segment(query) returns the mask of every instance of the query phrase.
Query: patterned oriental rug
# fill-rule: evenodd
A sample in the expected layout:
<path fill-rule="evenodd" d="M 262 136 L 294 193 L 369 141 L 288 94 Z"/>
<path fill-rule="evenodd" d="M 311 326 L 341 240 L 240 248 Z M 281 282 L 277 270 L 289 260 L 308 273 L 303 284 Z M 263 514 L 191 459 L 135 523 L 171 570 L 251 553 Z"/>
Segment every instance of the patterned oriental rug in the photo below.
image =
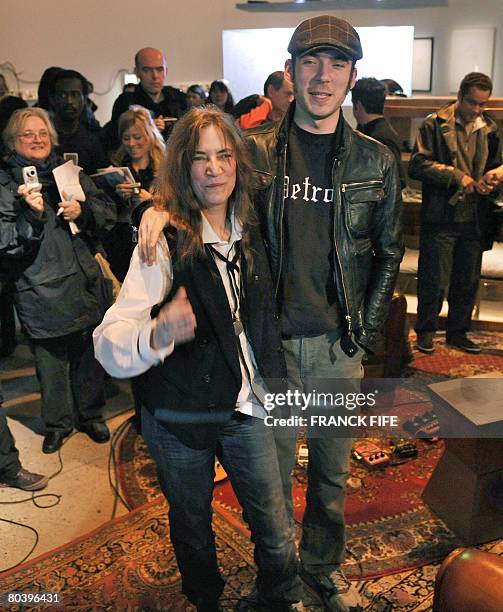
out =
<path fill-rule="evenodd" d="M 345 570 L 352 579 L 375 578 L 419 567 L 445 557 L 451 550 L 460 544 L 456 537 L 422 502 L 421 494 L 443 451 L 443 443 L 433 444 L 417 440 L 418 457 L 389 465 L 382 470 L 370 471 L 352 459 L 347 493 L 346 518 L 348 529 L 348 557 Z M 438 380 L 490 372 L 503 372 L 503 333 L 480 332 L 472 336 L 482 345 L 484 353 L 479 355 L 469 355 L 446 346 L 440 338 L 436 340 L 436 352 L 427 356 L 415 351 L 411 378 L 404 380 L 404 386 L 395 394 L 395 405 L 408 404 L 407 409 L 411 416 L 423 413 L 430 409 L 427 393 L 418 392 L 416 388 Z M 130 427 L 122 441 L 119 453 L 119 479 L 123 494 L 133 508 L 160 497 L 155 468 L 142 438 Z M 247 535 L 248 531 L 242 519 L 240 506 L 228 480 L 215 486 L 215 508 Z M 296 466 L 293 493 L 296 520 L 300 525 L 305 506 L 306 473 L 304 468 Z M 413 346 L 415 338 L 412 334 L 411 339 Z"/>
<path fill-rule="evenodd" d="M 91 533 L 0 576 L 1 591 L 26 593 L 57 592 L 62 594 L 61 606 L 34 606 L 6 605 L 0 609 L 14 612 L 21 610 L 51 610 L 108 611 L 185 611 L 194 610 L 181 591 L 181 582 L 169 536 L 167 508 L 163 500 L 158 498 L 117 519 L 112 520 Z M 213 524 L 216 535 L 217 549 L 227 581 L 224 595 L 231 610 L 242 594 L 251 590 L 255 576 L 251 543 L 244 533 L 236 529 L 223 517 L 215 512 Z"/>
<path fill-rule="evenodd" d="M 126 432 L 120 448 L 120 480 L 125 496 L 136 509 L 124 516 L 106 523 L 91 533 L 0 576 L 0 591 L 30 593 L 59 591 L 63 594 L 62 606 L 2 606 L 10 612 L 25 610 L 135 611 L 139 612 L 166 611 L 188 612 L 194 609 L 181 594 L 180 580 L 168 534 L 167 508 L 159 492 L 153 464 L 142 440 L 130 427 Z M 429 445 L 424 442 L 419 445 L 419 458 L 406 463 L 387 467 L 384 472 L 369 472 L 356 463 L 352 465 L 348 489 L 347 516 L 349 527 L 347 571 L 352 577 L 363 579 L 359 586 L 366 612 L 427 612 L 431 610 L 433 586 L 438 564 L 427 563 L 445 556 L 457 543 L 452 533 L 425 508 L 420 499 L 420 494 L 442 451 L 442 445 Z M 255 576 L 251 544 L 236 500 L 228 481 L 216 487 L 214 525 L 220 564 L 227 581 L 222 603 L 224 611 L 232 610 L 237 599 L 250 591 Z M 471 373 L 503 370 L 502 356 L 503 334 L 481 334 L 477 339 L 490 341 L 483 355 L 472 357 L 443 347 L 440 341 L 435 354 L 425 358 L 418 353 L 413 365 L 426 382 L 442 379 L 462 370 Z M 304 469 L 296 469 L 295 494 L 296 519 L 300 520 L 303 511 Z M 320 612 L 322 607 L 309 591 L 304 603 L 309 611 Z M 480 547 L 498 554 L 503 554 L 503 540 Z M 410 410 L 425 411 L 424 401 L 417 397 L 417 406 L 411 402 Z M 405 387 L 399 401 L 408 397 Z M 353 559 L 351 554 L 362 560 L 359 566 Z M 433 359 L 440 361 L 433 368 Z"/>
<path fill-rule="evenodd" d="M 465 377 L 488 373 L 503 373 L 503 332 L 473 332 L 469 335 L 476 342 L 480 344 L 482 350 L 480 354 L 469 354 L 446 345 L 443 337 L 437 337 L 434 342 L 435 352 L 429 356 L 417 351 L 414 352 L 414 360 L 411 365 L 414 370 L 442 377 L 455 378 Z M 416 335 L 411 333 L 410 342 L 415 346 Z"/>
<path fill-rule="evenodd" d="M 420 455 L 414 460 L 372 472 L 352 461 L 346 508 L 346 518 L 348 526 L 348 556 L 345 570 L 352 579 L 377 577 L 417 567 L 443 557 L 459 544 L 452 532 L 423 505 L 420 495 L 443 450 L 443 445 L 432 445 L 419 441 Z M 123 440 L 120 451 L 120 484 L 126 499 L 133 507 L 162 497 L 157 481 L 155 466 L 149 455 L 142 437 L 137 435 L 133 428 L 129 428 Z M 240 506 L 228 479 L 215 486 L 214 507 L 218 514 L 225 517 L 243 533 L 248 535 L 248 529 L 242 518 Z M 300 526 L 305 506 L 306 471 L 298 465 L 295 471 L 294 490 L 295 518 Z"/>
<path fill-rule="evenodd" d="M 181 592 L 181 583 L 168 534 L 167 508 L 162 499 L 158 498 L 74 541 L 0 575 L 1 592 L 19 592 L 24 594 L 46 592 L 57 592 L 62 594 L 61 606 L 4 604 L 1 609 L 7 612 L 61 610 L 88 612 L 195 612 Z M 359 585 L 366 612 L 427 612 L 431 611 L 433 588 L 437 567 L 430 564 L 411 571 L 368 580 Z M 234 610 L 237 600 L 251 590 L 255 576 L 250 539 L 233 526 L 217 507 L 213 521 L 221 570 L 227 581 L 221 602 L 224 612 Z M 322 612 L 323 608 L 314 594 L 306 588 L 304 602 L 309 612 Z M 503 541 L 485 545 L 483 549 L 503 555 Z"/>

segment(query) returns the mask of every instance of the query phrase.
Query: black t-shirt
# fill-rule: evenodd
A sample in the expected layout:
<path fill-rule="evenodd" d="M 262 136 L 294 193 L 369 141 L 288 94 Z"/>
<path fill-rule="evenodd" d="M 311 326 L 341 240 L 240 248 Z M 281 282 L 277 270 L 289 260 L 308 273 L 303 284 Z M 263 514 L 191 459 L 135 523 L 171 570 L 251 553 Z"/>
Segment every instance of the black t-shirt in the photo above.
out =
<path fill-rule="evenodd" d="M 333 149 L 334 134 L 313 134 L 303 130 L 293 123 L 289 132 L 287 166 L 284 186 L 286 254 L 282 277 L 283 306 L 282 311 L 282 331 L 285 336 L 314 336 L 338 330 L 341 324 L 334 280 L 334 256 L 332 243 L 333 211 L 332 167 L 335 160 Z"/>

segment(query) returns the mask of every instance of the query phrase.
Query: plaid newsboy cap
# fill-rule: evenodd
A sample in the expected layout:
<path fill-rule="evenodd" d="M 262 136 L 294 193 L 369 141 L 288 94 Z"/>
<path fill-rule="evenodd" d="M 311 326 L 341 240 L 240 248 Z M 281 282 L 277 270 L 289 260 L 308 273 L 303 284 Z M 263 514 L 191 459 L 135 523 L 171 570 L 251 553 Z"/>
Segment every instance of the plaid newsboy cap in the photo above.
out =
<path fill-rule="evenodd" d="M 341 51 L 354 61 L 361 59 L 363 55 L 360 39 L 358 34 L 354 28 L 345 20 L 329 15 L 321 15 L 306 20 L 300 23 L 295 30 L 288 46 L 288 52 L 293 56 L 301 56 L 308 52 L 328 47 L 332 47 Z"/>

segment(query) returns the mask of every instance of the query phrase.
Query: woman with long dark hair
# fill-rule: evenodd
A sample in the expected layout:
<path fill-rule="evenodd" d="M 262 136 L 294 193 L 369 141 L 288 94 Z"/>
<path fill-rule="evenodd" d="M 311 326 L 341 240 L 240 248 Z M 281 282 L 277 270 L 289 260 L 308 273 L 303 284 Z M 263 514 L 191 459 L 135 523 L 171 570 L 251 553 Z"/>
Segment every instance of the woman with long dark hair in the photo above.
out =
<path fill-rule="evenodd" d="M 142 433 L 156 462 L 161 487 L 169 503 L 170 533 L 182 578 L 183 591 L 199 611 L 219 611 L 219 599 L 225 585 L 218 568 L 210 517 L 216 452 L 229 475 L 251 529 L 258 569 L 257 590 L 260 610 L 303 610 L 293 535 L 285 511 L 272 429 L 265 426 L 263 401 L 267 381 L 281 381 L 286 372 L 274 313 L 271 280 L 263 245 L 251 208 L 249 179 L 251 175 L 244 142 L 229 116 L 208 107 L 193 109 L 176 124 L 171 136 L 154 198 L 156 206 L 170 212 L 171 227 L 159 244 L 157 262 L 152 267 L 141 263 L 136 249 L 119 298 L 94 334 L 96 356 L 112 376 L 137 376 L 137 392 L 142 404 Z"/>
<path fill-rule="evenodd" d="M 208 97 L 208 101 L 218 107 L 223 112 L 231 114 L 234 108 L 234 100 L 231 91 L 225 82 L 221 80 L 214 80 L 210 86 Z"/>

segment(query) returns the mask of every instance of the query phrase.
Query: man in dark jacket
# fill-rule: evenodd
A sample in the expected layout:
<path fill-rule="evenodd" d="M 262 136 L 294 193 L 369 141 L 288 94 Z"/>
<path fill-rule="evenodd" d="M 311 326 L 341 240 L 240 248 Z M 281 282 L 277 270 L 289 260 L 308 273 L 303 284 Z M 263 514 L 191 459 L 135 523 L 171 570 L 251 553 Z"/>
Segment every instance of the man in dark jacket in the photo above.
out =
<path fill-rule="evenodd" d="M 374 78 L 362 78 L 357 81 L 351 91 L 354 116 L 358 123 L 357 129 L 366 135 L 386 145 L 392 152 L 395 157 L 399 171 L 401 187 L 404 188 L 406 185 L 405 173 L 401 163 L 401 149 L 398 135 L 386 118 L 384 116 L 384 106 L 386 94 L 384 84 L 380 81 Z"/>
<path fill-rule="evenodd" d="M 127 110 L 132 105 L 139 105 L 150 110 L 157 126 L 166 139 L 169 134 L 174 122 L 189 108 L 186 96 L 183 92 L 173 87 L 164 85 L 167 72 L 166 59 L 162 52 L 154 48 L 147 47 L 139 50 L 135 56 L 135 72 L 140 81 L 133 92 L 124 92 L 118 97 L 113 106 L 111 120 L 105 127 L 107 144 L 110 151 L 116 149 L 119 144 L 117 130 L 118 121 L 121 114 Z"/>
<path fill-rule="evenodd" d="M 447 343 L 469 353 L 480 353 L 480 347 L 467 337 L 479 282 L 483 249 L 491 249 L 493 232 L 496 227 L 490 194 L 501 180 L 501 145 L 496 124 L 484 110 L 492 91 L 492 83 L 489 77 L 480 73 L 468 73 L 461 82 L 457 100 L 427 117 L 418 133 L 409 168 L 409 176 L 422 181 L 420 252 L 418 268 L 418 314 L 415 327 L 418 347 L 422 352 L 432 353 L 434 349 L 433 340 L 437 329 L 438 317 L 447 287 L 449 308 L 446 331 Z"/>
<path fill-rule="evenodd" d="M 286 62 L 286 71 L 294 83 L 295 98 L 281 126 L 263 126 L 250 131 L 247 135 L 257 176 L 262 188 L 258 195 L 259 212 L 268 244 L 276 295 L 279 301 L 283 343 L 291 388 L 308 391 L 308 377 L 327 379 L 353 379 L 356 385 L 361 376 L 361 360 L 365 351 L 372 350 L 379 329 L 385 321 L 402 255 L 399 229 L 401 193 L 396 163 L 389 149 L 351 129 L 342 117 L 341 106 L 356 77 L 355 62 L 363 56 L 359 36 L 350 24 L 333 16 L 319 16 L 302 22 L 295 31 L 287 49 L 293 57 Z M 309 438 L 309 479 L 300 552 L 304 578 L 322 597 L 327 610 L 361 611 L 360 595 L 347 580 L 341 569 L 345 553 L 344 503 L 351 439 L 326 437 Z M 296 437 L 277 435 L 277 445 L 286 503 L 292 517 L 291 474 L 295 460 Z"/>
<path fill-rule="evenodd" d="M 101 129 L 97 122 L 91 124 L 82 121 L 82 116 L 89 91 L 89 84 L 83 75 L 73 70 L 61 70 L 54 78 L 52 90 L 50 94 L 51 113 L 58 135 L 59 151 L 63 153 L 76 153 L 78 157 L 78 165 L 83 168 L 84 172 L 89 175 L 94 173 L 99 168 L 108 166 L 109 162 L 104 150 L 101 139 Z"/>

